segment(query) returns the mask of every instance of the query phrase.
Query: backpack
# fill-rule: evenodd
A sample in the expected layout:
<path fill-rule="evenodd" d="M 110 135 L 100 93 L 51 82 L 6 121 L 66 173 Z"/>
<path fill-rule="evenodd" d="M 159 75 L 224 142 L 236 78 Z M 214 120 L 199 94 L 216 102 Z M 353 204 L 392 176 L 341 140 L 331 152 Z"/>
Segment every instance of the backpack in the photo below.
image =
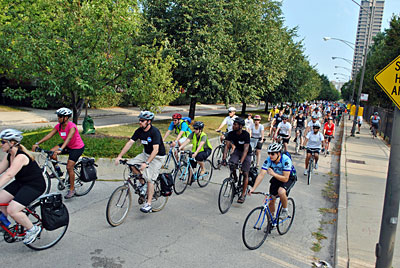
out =
<path fill-rule="evenodd" d="M 81 173 L 80 180 L 84 182 L 89 182 L 97 179 L 97 173 L 96 169 L 97 165 L 95 164 L 95 160 L 92 158 L 83 157 L 81 160 Z"/>
<path fill-rule="evenodd" d="M 190 117 L 184 117 L 181 119 L 185 121 L 186 122 L 187 122 L 188 125 L 190 125 L 192 120 Z"/>
<path fill-rule="evenodd" d="M 296 180 L 297 180 L 297 175 L 296 175 L 297 173 L 295 168 L 293 164 L 292 165 L 292 169 L 290 175 L 292 177 Z M 281 153 L 287 156 L 292 160 L 291 154 L 287 151 L 284 151 Z M 282 161 L 282 156 L 281 159 L 280 161 Z"/>
<path fill-rule="evenodd" d="M 43 196 L 40 200 L 41 208 L 42 225 L 44 229 L 51 231 L 60 228 L 60 227 L 68 225 L 69 221 L 69 215 L 68 211 L 66 207 L 62 201 L 62 195 L 59 193 L 54 193 Z"/>
<path fill-rule="evenodd" d="M 159 177 L 161 188 L 161 195 L 164 196 L 170 196 L 172 193 L 172 189 L 174 182 L 173 177 L 171 173 L 162 173 L 161 175 L 160 173 L 158 179 Z"/>

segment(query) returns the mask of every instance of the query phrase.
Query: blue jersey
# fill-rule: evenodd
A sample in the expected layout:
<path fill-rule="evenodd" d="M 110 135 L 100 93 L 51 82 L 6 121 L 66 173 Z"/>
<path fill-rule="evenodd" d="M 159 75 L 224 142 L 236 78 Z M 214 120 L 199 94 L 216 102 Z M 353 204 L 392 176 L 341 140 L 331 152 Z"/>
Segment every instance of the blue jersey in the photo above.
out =
<path fill-rule="evenodd" d="M 268 170 L 268 168 L 272 168 L 274 172 L 280 175 L 283 175 L 283 171 L 287 171 L 291 172 L 291 176 L 294 170 L 295 170 L 291 159 L 285 154 L 281 154 L 281 158 L 279 162 L 276 164 L 273 160 L 272 162 L 269 156 L 268 157 L 264 162 L 261 169 Z"/>

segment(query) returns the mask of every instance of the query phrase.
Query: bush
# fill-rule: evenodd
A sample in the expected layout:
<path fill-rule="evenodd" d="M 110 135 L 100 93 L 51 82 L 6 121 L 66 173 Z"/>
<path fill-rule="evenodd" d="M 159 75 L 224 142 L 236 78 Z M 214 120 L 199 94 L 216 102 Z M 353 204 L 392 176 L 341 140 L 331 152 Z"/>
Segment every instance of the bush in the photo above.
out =
<path fill-rule="evenodd" d="M 123 101 L 123 93 L 108 92 L 104 92 L 97 96 L 92 100 L 90 102 L 90 106 L 94 108 L 99 108 L 112 107 L 119 106 Z"/>

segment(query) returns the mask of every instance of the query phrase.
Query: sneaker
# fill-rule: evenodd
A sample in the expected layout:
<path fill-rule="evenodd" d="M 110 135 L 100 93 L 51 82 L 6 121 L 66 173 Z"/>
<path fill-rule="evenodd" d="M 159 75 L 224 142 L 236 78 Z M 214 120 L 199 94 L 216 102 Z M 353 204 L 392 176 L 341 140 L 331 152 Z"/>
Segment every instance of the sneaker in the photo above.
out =
<path fill-rule="evenodd" d="M 282 220 L 286 219 L 289 215 L 287 210 L 283 210 L 283 208 L 281 212 L 280 211 L 279 219 Z"/>
<path fill-rule="evenodd" d="M 307 170 L 305 170 L 303 174 L 305 175 L 303 176 L 307 176 L 308 174 Z"/>
<path fill-rule="evenodd" d="M 206 173 L 204 169 L 201 169 L 200 174 L 202 176 Z"/>
<path fill-rule="evenodd" d="M 40 233 L 42 229 L 40 226 L 38 226 L 34 225 L 31 229 L 26 231 L 25 237 L 23 241 L 23 243 L 27 245 L 30 244 L 35 241 L 37 237 Z"/>
<path fill-rule="evenodd" d="M 321 151 L 323 153 L 325 151 L 324 147 Z"/>
<path fill-rule="evenodd" d="M 327 151 L 327 154 L 329 154 L 329 151 Z"/>
<path fill-rule="evenodd" d="M 144 207 L 143 205 L 140 209 L 141 212 L 146 213 L 152 212 L 152 206 L 150 204 L 146 203 L 145 202 Z"/>
<path fill-rule="evenodd" d="M 68 192 L 64 197 L 65 199 L 69 199 L 75 196 L 76 191 L 74 190 L 69 190 Z"/>
<path fill-rule="evenodd" d="M 297 142 L 297 138 L 298 137 L 294 138 L 293 142 L 296 143 Z"/>
<path fill-rule="evenodd" d="M 318 168 L 318 163 L 316 163 L 315 166 L 315 170 L 319 169 Z"/>
<path fill-rule="evenodd" d="M 360 134 L 359 130 L 358 132 L 357 130 L 356 134 Z"/>

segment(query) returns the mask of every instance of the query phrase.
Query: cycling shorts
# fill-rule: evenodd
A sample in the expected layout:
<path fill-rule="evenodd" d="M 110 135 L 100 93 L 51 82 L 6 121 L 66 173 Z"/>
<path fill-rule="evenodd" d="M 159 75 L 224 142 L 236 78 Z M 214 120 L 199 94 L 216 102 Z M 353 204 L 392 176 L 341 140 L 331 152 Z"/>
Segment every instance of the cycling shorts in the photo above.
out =
<path fill-rule="evenodd" d="M 70 160 L 76 162 L 78 161 L 79 157 L 83 154 L 85 147 L 83 147 L 79 149 L 71 149 L 67 147 L 62 150 L 61 154 L 68 154 L 69 156 L 68 160 Z M 62 142 L 59 146 L 60 147 L 62 146 Z"/>
<path fill-rule="evenodd" d="M 19 182 L 15 180 L 9 184 L 4 188 L 4 190 L 11 194 L 13 197 L 14 195 L 13 201 L 15 201 L 20 204 L 24 206 L 27 206 L 35 200 L 46 191 L 46 184 L 43 178 L 40 180 L 35 180 L 35 184 L 23 183 Z"/>
<path fill-rule="evenodd" d="M 295 132 L 299 131 L 299 135 L 302 136 L 305 129 L 305 127 L 296 127 L 295 131 L 297 131 Z"/>
<path fill-rule="evenodd" d="M 308 153 L 311 154 L 315 153 L 319 154 L 321 149 L 319 148 L 307 148 L 307 155 Z"/>
<path fill-rule="evenodd" d="M 196 168 L 197 164 L 198 161 L 202 162 L 206 160 L 208 157 L 209 156 L 211 155 L 212 151 L 210 148 L 206 148 L 208 149 L 204 149 L 204 151 L 198 153 L 195 158 L 196 161 L 192 161 L 192 159 L 190 162 L 192 167 L 195 168 Z"/>
<path fill-rule="evenodd" d="M 283 144 L 284 143 L 285 143 L 289 144 L 289 140 L 291 139 L 287 138 L 290 136 L 286 134 L 277 134 L 282 137 Z"/>
<path fill-rule="evenodd" d="M 270 186 L 269 193 L 274 196 L 278 196 L 278 189 L 281 187 L 285 189 L 286 191 L 287 197 L 288 195 L 290 190 L 294 185 L 296 181 L 293 176 L 290 176 L 288 181 L 286 182 L 279 181 L 279 180 L 274 177 L 271 178 L 270 182 Z"/>
<path fill-rule="evenodd" d="M 333 137 L 333 135 L 325 135 L 325 140 L 328 140 L 328 142 L 331 142 L 331 140 Z"/>

